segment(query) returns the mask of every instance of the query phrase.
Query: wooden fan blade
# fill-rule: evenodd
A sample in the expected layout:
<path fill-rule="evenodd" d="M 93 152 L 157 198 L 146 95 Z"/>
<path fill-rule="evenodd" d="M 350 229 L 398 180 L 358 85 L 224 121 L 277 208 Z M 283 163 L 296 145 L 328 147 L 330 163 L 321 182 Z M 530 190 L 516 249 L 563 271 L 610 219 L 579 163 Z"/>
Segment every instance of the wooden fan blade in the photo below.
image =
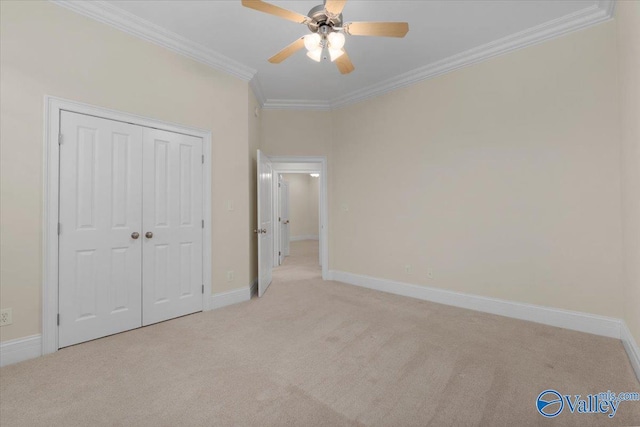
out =
<path fill-rule="evenodd" d="M 260 0 L 242 0 L 242 5 L 249 8 L 262 12 L 277 16 L 297 23 L 303 23 L 310 19 L 306 16 L 280 7 Z"/>
<path fill-rule="evenodd" d="M 276 64 L 280 63 L 289 57 L 294 53 L 304 47 L 304 37 L 301 37 L 283 49 L 275 55 L 268 59 L 269 62 Z"/>
<path fill-rule="evenodd" d="M 409 29 L 408 23 L 404 22 L 352 22 L 345 25 L 345 30 L 349 35 L 364 36 L 372 36 L 395 37 L 402 38 L 408 33 Z"/>
<path fill-rule="evenodd" d="M 355 68 L 352 63 L 348 55 L 345 50 L 345 53 L 335 60 L 337 67 L 341 74 L 348 74 L 352 72 Z"/>
<path fill-rule="evenodd" d="M 329 12 L 333 15 L 338 15 L 343 12 L 342 11 L 344 7 L 347 0 L 326 0 L 325 5 L 325 10 Z"/>

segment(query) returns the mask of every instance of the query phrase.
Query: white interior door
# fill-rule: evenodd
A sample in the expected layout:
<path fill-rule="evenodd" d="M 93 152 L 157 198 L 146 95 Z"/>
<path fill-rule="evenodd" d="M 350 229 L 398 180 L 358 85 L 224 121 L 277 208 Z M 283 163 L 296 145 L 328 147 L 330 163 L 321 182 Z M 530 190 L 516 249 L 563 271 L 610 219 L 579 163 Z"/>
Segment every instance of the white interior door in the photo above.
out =
<path fill-rule="evenodd" d="M 279 267 L 282 263 L 284 258 L 282 255 L 281 244 L 281 232 L 282 228 L 281 215 L 281 192 L 282 174 L 273 171 L 274 179 L 277 179 L 277 186 L 274 187 L 273 202 L 274 207 L 273 220 L 273 254 L 274 258 L 273 263 L 273 267 Z"/>
<path fill-rule="evenodd" d="M 143 230 L 141 238 L 143 245 L 143 326 L 203 310 L 202 254 L 203 224 L 202 186 L 203 182 L 202 139 L 196 137 L 144 127 L 143 142 Z"/>
<path fill-rule="evenodd" d="M 272 163 L 268 156 L 258 150 L 257 155 L 257 195 L 258 199 L 257 203 L 258 211 L 258 265 L 259 269 L 258 284 L 258 294 L 260 298 L 271 283 L 272 279 L 273 255 L 273 223 L 272 218 L 273 212 Z"/>
<path fill-rule="evenodd" d="M 281 218 L 281 258 L 284 262 L 284 258 L 289 255 L 290 229 L 289 204 L 289 184 L 287 181 L 283 181 L 280 188 Z"/>
<path fill-rule="evenodd" d="M 63 111 L 60 118 L 63 141 L 60 147 L 59 254 L 59 347 L 64 347 L 141 326 L 141 265 L 142 174 L 141 167 L 143 130 L 139 126 Z"/>
<path fill-rule="evenodd" d="M 285 257 L 283 247 L 284 243 L 283 238 L 284 223 L 283 212 L 284 207 L 283 206 L 284 201 L 283 198 L 283 184 L 282 175 L 278 173 L 278 189 L 277 202 L 278 206 L 277 213 L 278 220 L 276 223 L 274 220 L 274 225 L 276 225 L 276 229 L 274 233 L 274 238 L 275 236 L 277 241 L 276 245 L 277 261 L 277 265 L 282 265 Z"/>

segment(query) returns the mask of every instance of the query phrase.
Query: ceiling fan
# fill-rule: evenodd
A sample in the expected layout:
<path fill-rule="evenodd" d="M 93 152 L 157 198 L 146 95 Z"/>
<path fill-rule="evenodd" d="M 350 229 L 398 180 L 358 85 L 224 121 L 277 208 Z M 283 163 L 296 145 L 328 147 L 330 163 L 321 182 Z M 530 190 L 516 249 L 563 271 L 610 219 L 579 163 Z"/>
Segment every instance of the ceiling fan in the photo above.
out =
<path fill-rule="evenodd" d="M 298 23 L 307 25 L 311 33 L 298 39 L 270 58 L 269 62 L 276 64 L 280 63 L 302 48 L 306 46 L 307 56 L 319 63 L 327 50 L 331 62 L 335 62 L 339 71 L 343 74 L 348 74 L 355 69 L 344 48 L 345 40 L 345 34 L 356 36 L 378 36 L 403 38 L 409 30 L 408 22 L 351 22 L 343 24 L 342 11 L 347 0 L 325 0 L 324 4 L 312 8 L 306 16 L 260 0 L 242 0 L 242 5 L 255 10 L 274 15 Z"/>

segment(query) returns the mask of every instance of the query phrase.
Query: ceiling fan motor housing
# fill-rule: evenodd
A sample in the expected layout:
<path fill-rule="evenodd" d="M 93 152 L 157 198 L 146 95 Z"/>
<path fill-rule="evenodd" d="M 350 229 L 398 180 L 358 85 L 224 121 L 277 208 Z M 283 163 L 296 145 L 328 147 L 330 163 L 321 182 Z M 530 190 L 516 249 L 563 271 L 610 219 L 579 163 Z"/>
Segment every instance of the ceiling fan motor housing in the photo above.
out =
<path fill-rule="evenodd" d="M 310 22 L 306 23 L 311 32 L 319 32 L 325 35 L 336 30 L 332 29 L 335 27 L 341 28 L 343 21 L 342 14 L 332 17 L 328 16 L 324 5 L 318 5 L 310 10 L 307 16 L 310 18 Z"/>

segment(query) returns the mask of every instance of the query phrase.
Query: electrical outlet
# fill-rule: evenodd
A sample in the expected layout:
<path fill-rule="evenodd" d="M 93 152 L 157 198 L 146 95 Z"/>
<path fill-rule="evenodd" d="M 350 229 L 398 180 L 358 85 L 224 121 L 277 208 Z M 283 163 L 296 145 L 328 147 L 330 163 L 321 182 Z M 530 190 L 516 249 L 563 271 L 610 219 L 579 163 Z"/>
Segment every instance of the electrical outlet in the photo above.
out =
<path fill-rule="evenodd" d="M 227 271 L 227 280 L 228 282 L 232 282 L 234 280 L 235 276 L 234 271 L 229 270 L 231 271 Z"/>
<path fill-rule="evenodd" d="M 11 308 L 8 308 L 0 310 L 0 326 L 4 326 L 12 324 L 12 310 Z"/>
<path fill-rule="evenodd" d="M 411 274 L 412 270 L 412 266 L 410 265 L 405 265 L 405 273 L 407 274 Z"/>

